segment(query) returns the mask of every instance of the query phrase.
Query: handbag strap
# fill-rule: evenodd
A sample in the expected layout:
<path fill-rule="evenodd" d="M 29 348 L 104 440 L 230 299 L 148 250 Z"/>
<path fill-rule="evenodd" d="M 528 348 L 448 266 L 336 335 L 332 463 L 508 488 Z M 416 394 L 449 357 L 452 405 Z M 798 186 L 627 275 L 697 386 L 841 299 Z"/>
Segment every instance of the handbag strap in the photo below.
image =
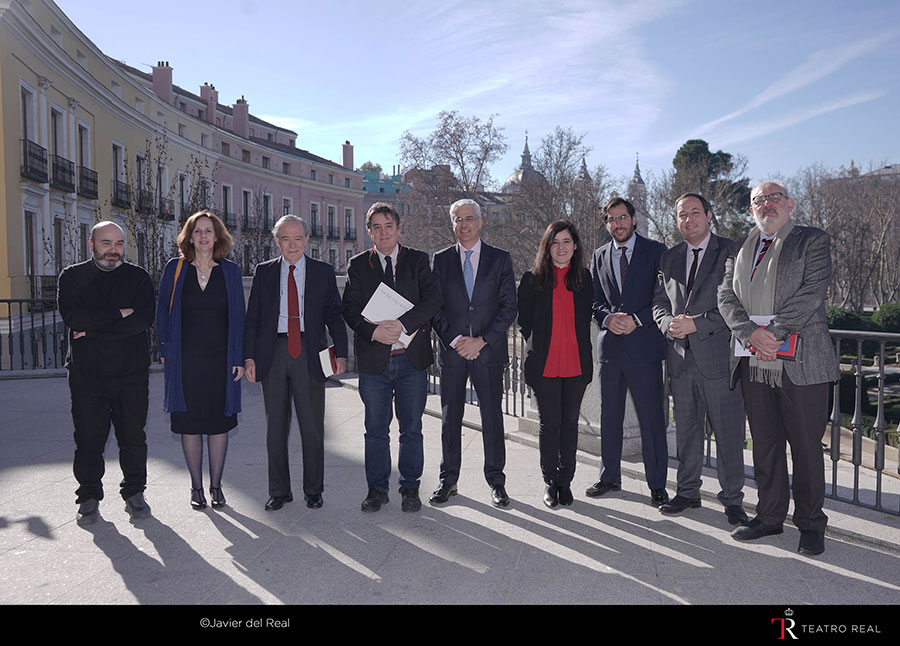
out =
<path fill-rule="evenodd" d="M 174 294 L 178 279 L 181 272 L 184 261 L 184 257 L 180 257 L 176 269 L 173 283 L 172 292 L 170 297 L 169 310 L 170 314 L 174 300 Z"/>

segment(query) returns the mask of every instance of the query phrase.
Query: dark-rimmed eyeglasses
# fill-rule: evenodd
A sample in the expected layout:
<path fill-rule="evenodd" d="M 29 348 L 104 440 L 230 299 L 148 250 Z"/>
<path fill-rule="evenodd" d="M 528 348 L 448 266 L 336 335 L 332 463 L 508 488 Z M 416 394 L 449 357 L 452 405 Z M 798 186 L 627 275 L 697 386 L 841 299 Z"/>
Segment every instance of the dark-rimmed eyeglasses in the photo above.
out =
<path fill-rule="evenodd" d="M 782 192 L 776 192 L 764 195 L 758 195 L 750 200 L 753 205 L 758 207 L 763 205 L 767 200 L 773 204 L 778 204 L 782 199 L 788 197 Z"/>

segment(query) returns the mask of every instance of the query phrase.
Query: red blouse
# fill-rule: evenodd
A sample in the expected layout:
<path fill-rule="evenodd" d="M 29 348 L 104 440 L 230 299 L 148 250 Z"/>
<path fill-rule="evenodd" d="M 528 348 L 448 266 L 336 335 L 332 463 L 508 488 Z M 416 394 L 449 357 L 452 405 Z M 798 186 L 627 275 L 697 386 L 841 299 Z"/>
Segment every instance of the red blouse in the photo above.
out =
<path fill-rule="evenodd" d="M 555 284 L 552 296 L 552 315 L 551 336 L 547 358 L 542 376 L 547 378 L 572 377 L 580 376 L 582 373 L 575 328 L 574 295 L 566 286 L 566 277 L 570 266 L 560 268 L 554 265 Z"/>

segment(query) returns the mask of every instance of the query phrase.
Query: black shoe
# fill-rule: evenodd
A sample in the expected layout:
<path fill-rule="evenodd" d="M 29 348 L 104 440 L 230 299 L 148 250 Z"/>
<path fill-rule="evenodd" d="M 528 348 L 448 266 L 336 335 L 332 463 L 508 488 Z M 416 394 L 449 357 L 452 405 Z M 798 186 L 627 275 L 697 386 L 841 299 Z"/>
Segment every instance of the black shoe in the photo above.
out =
<path fill-rule="evenodd" d="M 734 525 L 747 525 L 749 522 L 749 518 L 741 505 L 729 505 L 725 507 L 725 513 L 728 519 L 729 524 Z"/>
<path fill-rule="evenodd" d="M 546 506 L 551 509 L 557 507 L 559 503 L 558 488 L 556 482 L 551 481 L 545 485 L 545 491 L 543 497 L 543 501 Z"/>
<path fill-rule="evenodd" d="M 404 487 L 400 489 L 401 499 L 401 510 L 404 512 L 418 512 L 421 508 L 421 501 L 419 497 L 419 491 L 417 487 Z"/>
<path fill-rule="evenodd" d="M 88 499 L 78 505 L 79 506 L 76 518 L 76 523 L 81 526 L 89 525 L 97 522 L 99 518 L 99 501 L 96 499 Z"/>
<path fill-rule="evenodd" d="M 491 485 L 491 498 L 493 506 L 501 508 L 509 506 L 510 500 L 503 484 Z"/>
<path fill-rule="evenodd" d="M 621 482 L 608 482 L 600 481 L 589 487 L 588 487 L 585 493 L 588 497 L 597 498 L 611 491 L 621 491 Z"/>
<path fill-rule="evenodd" d="M 449 498 L 457 494 L 457 485 L 453 484 L 449 485 L 442 483 L 440 487 L 434 491 L 428 501 L 432 504 L 440 504 L 448 502 Z"/>
<path fill-rule="evenodd" d="M 293 497 L 291 493 L 286 495 L 278 496 L 271 496 L 265 504 L 265 511 L 273 511 L 281 509 L 286 503 L 293 502 Z"/>
<path fill-rule="evenodd" d="M 144 519 L 151 516 L 151 508 L 146 502 L 142 493 L 137 493 L 125 500 L 125 508 L 133 520 Z"/>
<path fill-rule="evenodd" d="M 732 538 L 739 541 L 749 541 L 756 540 L 765 536 L 783 534 L 783 525 L 779 525 L 772 527 L 765 526 L 755 518 L 746 525 L 736 528 L 731 533 Z"/>
<path fill-rule="evenodd" d="M 201 510 L 207 508 L 207 502 L 202 488 L 194 489 L 192 487 L 191 492 L 191 500 L 190 498 L 191 507 L 196 510 Z"/>
<path fill-rule="evenodd" d="M 701 500 L 698 498 L 689 498 L 675 494 L 677 495 L 671 500 L 659 506 L 660 512 L 667 514 L 678 514 L 690 508 L 697 508 L 701 507 Z"/>
<path fill-rule="evenodd" d="M 808 530 L 801 530 L 801 534 L 798 549 L 798 553 L 808 556 L 813 556 L 821 554 L 825 551 L 824 537 L 824 531 Z"/>
<path fill-rule="evenodd" d="M 574 503 L 574 498 L 570 485 L 558 485 L 558 501 L 561 506 L 570 506 Z"/>
<path fill-rule="evenodd" d="M 211 486 L 209 491 L 210 493 L 211 504 L 214 509 L 218 509 L 224 507 L 226 504 L 226 500 L 222 491 L 221 486 L 217 487 L 213 487 Z"/>
<path fill-rule="evenodd" d="M 362 511 L 367 512 L 376 512 L 380 510 L 381 506 L 389 502 L 389 497 L 387 492 L 382 491 L 370 486 L 366 497 L 361 506 Z"/>
<path fill-rule="evenodd" d="M 651 492 L 651 504 L 654 506 L 659 507 L 670 502 L 669 497 L 665 489 L 652 489 Z"/>
<path fill-rule="evenodd" d="M 321 494 L 317 494 L 315 495 L 305 495 L 306 506 L 311 509 L 320 508 L 322 507 L 324 503 L 323 498 Z"/>

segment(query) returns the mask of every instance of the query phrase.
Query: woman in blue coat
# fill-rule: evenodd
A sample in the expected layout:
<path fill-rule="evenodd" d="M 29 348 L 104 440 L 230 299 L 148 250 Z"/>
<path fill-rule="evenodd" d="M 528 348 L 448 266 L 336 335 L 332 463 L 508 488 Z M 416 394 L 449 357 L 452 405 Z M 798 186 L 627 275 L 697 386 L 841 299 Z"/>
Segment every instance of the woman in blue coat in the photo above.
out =
<path fill-rule="evenodd" d="M 191 478 L 191 506 L 197 510 L 207 507 L 202 478 L 203 447 L 202 436 L 206 435 L 209 454 L 210 494 L 213 508 L 225 506 L 221 483 L 228 441 L 228 432 L 236 426 L 240 403 L 240 381 L 243 374 L 242 342 L 245 308 L 240 267 L 225 258 L 233 247 L 233 240 L 221 220 L 214 214 L 204 210 L 189 216 L 176 241 L 182 257 L 168 261 L 160 281 L 157 314 L 157 331 L 165 378 L 164 410 L 171 414 L 171 430 L 181 435 L 181 441 Z"/>

